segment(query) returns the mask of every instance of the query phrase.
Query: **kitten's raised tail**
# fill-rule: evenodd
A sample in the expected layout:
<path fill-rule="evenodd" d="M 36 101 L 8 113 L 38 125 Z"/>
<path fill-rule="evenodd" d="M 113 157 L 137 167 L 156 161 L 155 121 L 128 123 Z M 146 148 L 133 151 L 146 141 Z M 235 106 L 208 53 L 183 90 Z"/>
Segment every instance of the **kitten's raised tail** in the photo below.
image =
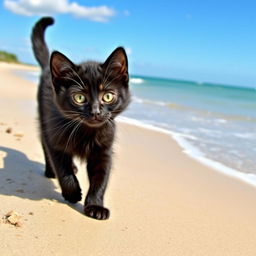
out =
<path fill-rule="evenodd" d="M 44 39 L 44 35 L 45 31 L 46 28 L 54 23 L 54 19 L 51 17 L 43 17 L 37 22 L 33 28 L 31 38 L 33 49 L 33 50 L 35 57 L 39 63 L 43 70 L 45 68 L 49 65 L 49 51 Z"/>

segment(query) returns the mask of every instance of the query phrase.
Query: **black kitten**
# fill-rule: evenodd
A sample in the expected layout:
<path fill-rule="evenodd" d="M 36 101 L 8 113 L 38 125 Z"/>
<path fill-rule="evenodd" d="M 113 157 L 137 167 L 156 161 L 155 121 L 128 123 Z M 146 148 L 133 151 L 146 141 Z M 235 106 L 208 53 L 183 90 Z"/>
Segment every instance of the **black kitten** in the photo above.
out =
<path fill-rule="evenodd" d="M 40 128 L 41 128 L 41 138 L 46 164 L 45 175 L 51 179 L 57 175 L 62 191 L 63 198 L 74 204 L 81 199 L 81 190 L 75 174 L 77 169 L 73 162 L 73 157 L 77 155 L 80 159 L 87 160 L 87 169 L 90 185 L 85 201 L 84 211 L 87 216 L 98 219 L 107 219 L 110 211 L 103 206 L 103 199 L 111 167 L 112 146 L 115 134 L 115 125 L 114 118 L 126 108 L 130 101 L 130 96 L 128 84 L 128 60 L 124 49 L 120 47 L 113 52 L 104 63 L 92 62 L 85 62 L 75 66 L 67 57 L 59 52 L 55 51 L 49 57 L 49 52 L 44 40 L 44 34 L 46 27 L 53 24 L 54 20 L 50 17 L 46 17 L 39 20 L 33 28 L 32 39 L 34 54 L 42 69 L 38 95 Z"/>

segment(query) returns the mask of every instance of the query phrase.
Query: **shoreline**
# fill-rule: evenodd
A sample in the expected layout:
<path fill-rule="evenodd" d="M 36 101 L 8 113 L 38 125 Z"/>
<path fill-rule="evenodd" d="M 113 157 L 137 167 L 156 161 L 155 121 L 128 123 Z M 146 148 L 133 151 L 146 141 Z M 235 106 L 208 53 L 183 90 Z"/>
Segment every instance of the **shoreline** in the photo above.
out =
<path fill-rule="evenodd" d="M 37 86 L 12 74 L 12 68 L 4 68 L 0 66 L 0 182 L 0 226 L 1 244 L 0 253 L 5 256 L 34 255 L 92 255 L 97 256 L 106 255 L 117 256 L 140 255 L 213 256 L 217 255 L 248 256 L 256 256 L 256 218 L 256 190 L 248 185 L 212 170 L 184 154 L 183 150 L 172 137 L 166 134 L 126 123 L 118 122 L 117 129 L 117 136 L 114 147 L 114 159 L 109 185 L 106 192 L 105 204 L 111 211 L 110 219 L 106 221 L 97 221 L 83 215 L 83 201 L 74 205 L 66 203 L 61 195 L 60 187 L 56 179 L 45 179 L 44 174 L 44 160 L 38 134 L 35 108 L 28 110 L 26 104 L 35 103 Z M 4 222 L 1 218 L 12 209 L 21 215 L 21 227 L 16 227 Z M 88 189 L 87 175 L 83 164 L 79 169 L 77 176 L 83 192 L 83 200 Z M 7 132 L 8 128 L 12 128 L 11 133 Z"/>
<path fill-rule="evenodd" d="M 230 177 L 253 187 L 256 188 L 256 175 L 251 173 L 245 173 L 232 168 L 225 165 L 220 162 L 214 161 L 209 158 L 205 157 L 203 152 L 196 148 L 187 141 L 185 140 L 183 135 L 179 134 L 178 132 L 170 131 L 166 129 L 149 124 L 141 122 L 138 120 L 126 117 L 121 116 L 116 119 L 120 122 L 130 124 L 142 128 L 151 130 L 171 136 L 172 139 L 176 141 L 178 145 L 182 148 L 182 152 L 186 154 L 189 157 L 197 161 L 205 166 L 210 168 L 214 171 Z"/>

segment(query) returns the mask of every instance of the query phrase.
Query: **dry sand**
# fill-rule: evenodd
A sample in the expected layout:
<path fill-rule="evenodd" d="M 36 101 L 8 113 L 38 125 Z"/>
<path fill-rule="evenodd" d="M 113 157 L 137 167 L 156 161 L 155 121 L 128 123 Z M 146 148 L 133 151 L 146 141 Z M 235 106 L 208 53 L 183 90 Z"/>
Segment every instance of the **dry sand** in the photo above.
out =
<path fill-rule="evenodd" d="M 204 166 L 185 155 L 173 139 L 167 135 L 125 124 L 118 124 L 118 136 L 115 147 L 114 166 L 106 194 L 105 203 L 111 210 L 110 220 L 104 221 L 93 220 L 83 215 L 83 202 L 73 205 L 66 203 L 61 197 L 58 182 L 43 177 L 44 167 L 43 156 L 38 137 L 36 117 L 36 85 L 11 74 L 14 69 L 31 68 L 0 63 L 0 231 L 0 255 L 6 256 L 33 255 L 114 255 L 171 255 L 180 256 L 221 255 L 256 256 L 256 189 L 237 180 L 225 176 Z M 19 215 L 20 226 L 12 225 L 2 218 L 12 210 L 16 211 Z M 81 166 L 78 176 L 85 196 L 88 187 L 86 173 Z"/>

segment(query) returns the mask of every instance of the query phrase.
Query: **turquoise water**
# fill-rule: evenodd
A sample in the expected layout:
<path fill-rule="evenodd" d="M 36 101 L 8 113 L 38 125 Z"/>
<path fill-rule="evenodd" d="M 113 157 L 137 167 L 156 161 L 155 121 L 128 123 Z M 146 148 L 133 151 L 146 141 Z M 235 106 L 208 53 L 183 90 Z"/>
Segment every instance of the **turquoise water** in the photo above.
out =
<path fill-rule="evenodd" d="M 242 172 L 256 174 L 256 90 L 253 88 L 244 88 L 220 85 L 206 84 L 201 84 L 193 82 L 171 80 L 142 77 L 133 77 L 131 80 L 131 86 L 133 94 L 133 102 L 124 116 L 136 119 L 149 124 L 179 133 L 188 142 L 202 152 L 204 156 L 210 159 L 221 163 L 226 166 Z"/>
<path fill-rule="evenodd" d="M 146 124 L 179 134 L 182 139 L 186 141 L 185 145 L 190 145 L 203 155 L 206 158 L 243 173 L 252 174 L 256 174 L 256 92 L 255 88 L 244 88 L 221 85 L 207 84 L 202 84 L 193 82 L 162 79 L 143 77 L 131 77 L 130 84 L 133 96 L 133 100 L 127 111 L 124 112 L 123 116 L 135 121 L 138 120 L 142 123 Z M 34 82 L 38 82 L 38 73 L 23 72 L 18 74 Z"/>

